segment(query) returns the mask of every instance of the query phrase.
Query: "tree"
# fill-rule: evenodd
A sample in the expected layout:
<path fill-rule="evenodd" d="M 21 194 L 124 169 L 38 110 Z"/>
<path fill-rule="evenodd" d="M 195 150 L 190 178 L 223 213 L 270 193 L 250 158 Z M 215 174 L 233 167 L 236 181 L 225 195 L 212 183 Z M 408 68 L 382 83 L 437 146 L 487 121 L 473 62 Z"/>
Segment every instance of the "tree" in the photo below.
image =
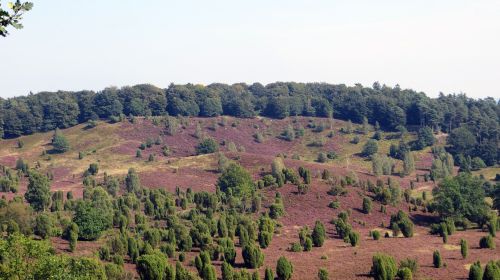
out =
<path fill-rule="evenodd" d="M 70 146 L 68 141 L 64 135 L 57 129 L 56 130 L 52 139 L 53 150 L 57 153 L 63 153 L 69 150 Z"/>
<path fill-rule="evenodd" d="M 35 218 L 34 233 L 43 238 L 44 239 L 46 239 L 51 236 L 52 232 L 52 226 L 53 228 L 52 222 L 50 216 L 45 213 L 42 213 Z"/>
<path fill-rule="evenodd" d="M 217 142 L 214 139 L 210 138 L 204 138 L 196 147 L 196 152 L 198 155 L 205 154 L 214 153 L 218 151 L 219 150 L 219 146 Z"/>
<path fill-rule="evenodd" d="M 29 176 L 29 181 L 26 192 L 24 196 L 26 200 L 32 207 L 36 211 L 45 211 L 50 204 L 51 195 L 50 192 L 50 184 L 49 179 L 45 176 L 35 171 L 30 171 Z"/>
<path fill-rule="evenodd" d="M 403 161 L 403 171 L 404 175 L 408 175 L 414 171 L 415 169 L 415 164 L 413 155 L 411 152 L 407 152 L 404 154 Z"/>
<path fill-rule="evenodd" d="M 427 126 L 425 126 L 418 131 L 418 138 L 416 142 L 416 148 L 420 150 L 428 146 L 432 146 L 435 142 L 436 140 L 433 134 L 433 132 L 431 128 Z"/>
<path fill-rule="evenodd" d="M 372 258 L 372 262 L 371 273 L 376 280 L 391 280 L 395 278 L 397 271 L 396 263 L 393 257 L 379 253 L 376 253 Z"/>
<path fill-rule="evenodd" d="M 276 271 L 278 280 L 289 280 L 291 277 L 293 273 L 293 267 L 292 263 L 283 256 L 282 256 L 278 259 L 277 264 Z"/>
<path fill-rule="evenodd" d="M 475 177 L 467 173 L 462 173 L 452 178 L 446 178 L 441 181 L 438 187 L 433 189 L 434 202 L 433 206 L 436 212 L 439 213 L 442 218 L 466 218 L 471 221 L 478 222 L 485 219 L 488 212 L 488 207 L 484 201 L 485 195 L 482 186 L 482 181 L 479 177 Z"/>
<path fill-rule="evenodd" d="M 24 13 L 32 9 L 34 3 L 28 2 L 21 2 L 20 0 L 16 0 L 16 2 L 11 3 L 7 4 L 12 11 L 5 10 L 0 7 L 0 36 L 5 37 L 9 34 L 7 27 L 11 26 L 17 29 L 22 29 L 23 25 L 20 22 L 22 19 Z"/>
<path fill-rule="evenodd" d="M 130 168 L 128 171 L 128 173 L 125 179 L 125 183 L 126 191 L 129 192 L 135 192 L 139 191 L 140 187 L 140 180 L 138 175 L 135 170 L 136 169 Z"/>
<path fill-rule="evenodd" d="M 108 209 L 101 207 L 96 207 L 92 202 L 86 201 L 81 201 L 76 205 L 75 214 L 73 220 L 77 225 L 79 230 L 79 238 L 83 240 L 96 240 L 101 234 L 105 230 L 111 227 L 111 217 Z"/>
<path fill-rule="evenodd" d="M 326 232 L 324 225 L 320 221 L 316 221 L 315 224 L 315 226 L 311 235 L 313 243 L 315 247 L 319 247 L 323 246 L 324 240 L 325 240 Z"/>
<path fill-rule="evenodd" d="M 249 196 L 254 188 L 252 179 L 249 173 L 240 165 L 235 163 L 231 163 L 227 168 L 221 175 L 218 180 L 217 184 L 223 192 L 229 193 L 230 192 L 234 195 L 242 197 L 245 196 Z"/>
<path fill-rule="evenodd" d="M 361 151 L 362 156 L 367 157 L 368 157 L 377 153 L 378 149 L 378 143 L 376 140 L 372 139 L 371 139 L 367 141 L 363 148 L 362 153 Z"/>

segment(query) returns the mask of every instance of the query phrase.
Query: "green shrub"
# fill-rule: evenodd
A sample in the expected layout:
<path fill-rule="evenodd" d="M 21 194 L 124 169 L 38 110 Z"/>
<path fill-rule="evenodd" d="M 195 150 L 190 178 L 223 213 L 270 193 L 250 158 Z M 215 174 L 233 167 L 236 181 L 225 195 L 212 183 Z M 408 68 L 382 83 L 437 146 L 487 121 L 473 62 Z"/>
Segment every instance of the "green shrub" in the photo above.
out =
<path fill-rule="evenodd" d="M 496 280 L 500 279 L 500 264 L 494 261 L 489 261 L 491 262 L 488 262 L 485 268 L 483 276 L 483 280 Z"/>
<path fill-rule="evenodd" d="M 371 234 L 374 240 L 379 240 L 381 236 L 380 232 L 376 230 L 375 230 L 371 232 Z"/>
<path fill-rule="evenodd" d="M 372 264 L 371 273 L 376 280 L 391 280 L 395 278 L 397 271 L 396 263 L 393 257 L 384 254 L 378 253 L 373 256 L 372 260 Z"/>
<path fill-rule="evenodd" d="M 324 225 L 320 221 L 316 221 L 315 224 L 315 226 L 311 235 L 313 243 L 315 247 L 319 247 L 323 246 L 326 234 L 326 231 Z"/>
<path fill-rule="evenodd" d="M 359 244 L 360 237 L 359 233 L 355 232 L 356 231 L 351 231 L 349 234 L 348 239 L 349 237 L 349 241 L 351 245 L 351 246 L 355 247 L 356 246 Z"/>
<path fill-rule="evenodd" d="M 494 249 L 496 246 L 495 247 L 495 242 L 492 236 L 491 235 L 487 235 L 487 236 L 481 238 L 479 244 L 481 249 L 482 248 Z"/>
<path fill-rule="evenodd" d="M 274 273 L 272 269 L 268 267 L 266 267 L 265 272 L 265 276 L 264 280 L 274 280 L 275 278 Z"/>
<path fill-rule="evenodd" d="M 296 243 L 298 242 L 294 243 L 291 246 L 290 251 L 295 252 L 301 252 L 302 250 L 302 245 L 301 247 L 300 243 Z"/>
<path fill-rule="evenodd" d="M 473 263 L 470 268 L 469 271 L 469 280 L 482 280 L 483 278 L 483 271 L 481 265 L 479 261 Z"/>
<path fill-rule="evenodd" d="M 244 263 L 246 267 L 251 269 L 258 268 L 263 264 L 264 256 L 259 247 L 252 244 L 248 244 L 243 247 L 242 252 Z"/>
<path fill-rule="evenodd" d="M 160 254 L 152 254 L 150 255 L 144 255 L 140 256 L 137 260 L 137 270 L 141 279 L 145 280 L 154 279 L 163 279 L 164 272 L 166 268 L 167 260 Z"/>
<path fill-rule="evenodd" d="M 462 238 L 460 242 L 461 248 L 461 254 L 464 259 L 467 257 L 468 253 L 468 247 L 467 240 L 463 239 Z"/>
<path fill-rule="evenodd" d="M 283 256 L 282 256 L 278 259 L 277 264 L 276 271 L 278 280 L 289 280 L 291 277 L 293 273 L 293 267 L 292 263 Z"/>
<path fill-rule="evenodd" d="M 418 263 L 416 259 L 406 258 L 408 259 L 401 260 L 399 266 L 400 270 L 402 268 L 407 268 L 413 273 L 411 274 L 416 274 L 416 273 L 418 270 Z"/>
<path fill-rule="evenodd" d="M 371 212 L 372 206 L 372 202 L 370 198 L 366 197 L 365 198 L 364 196 L 363 201 L 362 207 L 363 213 L 368 214 Z"/>
<path fill-rule="evenodd" d="M 215 153 L 216 152 L 219 150 L 219 146 L 217 142 L 214 139 L 210 138 L 205 138 L 207 139 L 203 139 L 196 147 L 196 152 L 198 155 L 203 154 Z"/>
<path fill-rule="evenodd" d="M 440 268 L 442 265 L 442 261 L 440 253 L 437 249 L 435 252 L 434 250 L 433 257 L 433 264 L 435 268 Z"/>
<path fill-rule="evenodd" d="M 334 209 L 338 209 L 340 206 L 340 202 L 338 201 L 333 201 L 329 203 L 328 207 Z"/>
<path fill-rule="evenodd" d="M 321 267 L 318 271 L 318 279 L 321 280 L 328 280 L 329 278 L 328 271 L 326 269 L 322 268 Z"/>
<path fill-rule="evenodd" d="M 408 268 L 405 267 L 398 270 L 398 277 L 402 280 L 411 280 L 413 279 L 413 275 L 412 271 Z"/>

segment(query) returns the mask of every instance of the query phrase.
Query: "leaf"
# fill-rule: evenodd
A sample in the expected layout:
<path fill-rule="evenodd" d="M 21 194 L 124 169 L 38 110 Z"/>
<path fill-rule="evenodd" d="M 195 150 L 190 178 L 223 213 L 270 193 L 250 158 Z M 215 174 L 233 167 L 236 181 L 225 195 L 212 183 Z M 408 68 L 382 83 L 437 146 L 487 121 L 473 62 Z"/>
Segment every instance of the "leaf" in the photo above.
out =
<path fill-rule="evenodd" d="M 11 23 L 12 26 L 17 29 L 22 29 L 23 27 L 23 25 L 22 24 L 13 22 L 14 23 Z"/>

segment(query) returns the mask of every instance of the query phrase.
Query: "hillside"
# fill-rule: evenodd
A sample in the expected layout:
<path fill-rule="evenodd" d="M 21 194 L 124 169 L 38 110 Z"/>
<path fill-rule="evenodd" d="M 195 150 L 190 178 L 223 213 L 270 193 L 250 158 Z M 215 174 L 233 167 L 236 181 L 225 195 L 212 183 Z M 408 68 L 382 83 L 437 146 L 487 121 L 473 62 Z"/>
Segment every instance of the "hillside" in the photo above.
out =
<path fill-rule="evenodd" d="M 296 170 L 301 166 L 311 171 L 312 179 L 307 193 L 299 194 L 295 185 L 288 183 L 281 187 L 269 187 L 258 191 L 262 196 L 263 211 L 272 204 L 276 192 L 281 193 L 285 214 L 277 220 L 279 225 L 268 248 L 263 249 L 265 263 L 260 269 L 260 275 L 264 275 L 264 267 L 274 267 L 279 256 L 286 256 L 294 265 L 293 279 L 314 279 L 319 268 L 327 268 L 331 279 L 361 279 L 369 277 L 372 256 L 378 252 L 385 252 L 400 260 L 411 257 L 419 262 L 418 279 L 459 279 L 467 276 L 472 261 L 479 260 L 484 263 L 499 256 L 500 249 L 486 250 L 478 248 L 479 240 L 485 234 L 479 229 L 459 231 L 450 236 L 447 244 L 443 244 L 441 237 L 429 234 L 429 224 L 440 221 L 437 215 L 426 211 L 425 207 L 419 207 L 408 213 L 413 206 L 404 200 L 394 205 L 387 205 L 385 214 L 380 211 L 382 204 L 374 199 L 371 214 L 364 214 L 362 210 L 363 197 L 373 197 L 372 193 L 363 186 L 350 185 L 346 187 L 347 194 L 334 196 L 327 194 L 332 185 L 322 178 L 322 172 L 327 169 L 334 178 L 352 177 L 361 182 L 390 179 L 399 182 L 403 193 L 406 189 L 413 198 L 421 197 L 424 191 L 430 195 L 435 183 L 423 181 L 423 175 L 429 173 L 433 157 L 429 147 L 415 153 L 415 171 L 407 176 L 373 176 L 372 162 L 361 155 L 364 144 L 375 134 L 372 126 L 368 134 L 361 133 L 362 127 L 339 120 L 309 117 L 296 117 L 280 120 L 264 118 L 242 119 L 229 117 L 207 118 L 177 118 L 175 131 L 166 130 L 165 118 L 135 118 L 131 121 L 125 120 L 117 123 L 97 122 L 94 127 L 82 124 L 60 131 L 71 145 L 66 153 L 50 153 L 53 131 L 2 141 L 0 147 L 0 164 L 14 169 L 20 157 L 40 172 L 50 174 L 52 191 L 72 192 L 75 198 L 82 198 L 85 187 L 82 181 L 90 164 L 97 163 L 99 170 L 94 180 L 100 183 L 107 175 L 120 178 L 120 193 L 124 193 L 123 179 L 131 167 L 137 171 L 142 187 L 149 189 L 162 189 L 174 194 L 178 190 L 185 192 L 189 187 L 193 192 L 206 191 L 215 193 L 218 176 L 218 153 L 197 155 L 195 147 L 202 139 L 211 138 L 220 144 L 220 152 L 249 171 L 255 181 L 271 171 L 271 164 L 277 155 L 283 156 L 285 166 Z M 290 244 L 298 242 L 299 231 L 304 225 L 313 228 L 317 219 L 325 224 L 327 237 L 324 245 L 309 252 L 289 252 Z M 392 235 L 389 225 L 391 216 L 399 210 L 407 213 L 415 224 L 414 237 L 381 238 L 378 242 L 369 236 L 370 231 L 375 230 Z M 94 256 L 112 233 L 119 230 L 114 227 L 96 241 L 80 241 L 75 252 L 67 252 L 67 241 L 53 236 L 50 240 L 61 254 Z M 352 228 L 360 234 L 360 244 L 354 247 L 338 238 L 334 225 L 329 222 L 343 211 L 349 211 Z M 396 132 L 382 132 L 378 153 L 389 154 L 389 146 L 400 141 Z M 288 142 L 280 135 L 290 127 L 303 129 L 303 134 Z M 446 267 L 439 269 L 432 268 L 432 251 L 439 249 Z M 464 237 L 470 244 L 469 257 L 463 260 L 460 254 L 460 241 Z M 27 179 L 22 177 L 18 193 L 3 193 L 8 200 L 26 191 Z M 320 164 L 317 160 L 319 152 L 335 154 L 334 158 Z M 187 256 L 186 266 L 195 271 L 188 263 L 198 254 L 194 248 Z M 135 275 L 135 266 L 126 259 L 125 268 Z M 236 264 L 242 264 L 241 248 L 237 247 Z M 394 174 L 403 169 L 402 161 L 396 160 Z M 410 133 L 405 136 L 405 141 L 416 140 L 416 134 Z M 142 157 L 137 157 L 137 152 L 142 143 L 150 143 L 140 152 Z M 339 207 L 335 210 L 328 206 L 331 201 L 338 201 Z M 220 273 L 221 261 L 215 261 L 214 265 Z M 353 137 L 359 137 L 359 143 L 353 144 Z M 493 168 L 492 174 L 500 172 L 500 168 Z M 351 132 L 345 132 L 347 127 L 352 125 Z M 163 153 L 164 147 L 168 147 L 168 153 Z"/>

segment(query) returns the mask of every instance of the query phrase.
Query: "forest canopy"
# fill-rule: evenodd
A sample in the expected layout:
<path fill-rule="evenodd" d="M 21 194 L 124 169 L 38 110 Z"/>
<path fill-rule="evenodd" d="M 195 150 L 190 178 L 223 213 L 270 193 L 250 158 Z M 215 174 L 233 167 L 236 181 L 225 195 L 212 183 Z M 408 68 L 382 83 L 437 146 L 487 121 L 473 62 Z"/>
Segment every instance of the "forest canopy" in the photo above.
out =
<path fill-rule="evenodd" d="M 493 165 L 499 161 L 498 145 L 500 105 L 494 98 L 476 99 L 468 98 L 464 94 L 454 95 L 441 95 L 437 98 L 427 97 L 424 93 L 398 87 L 389 87 L 375 82 L 372 87 L 365 87 L 359 84 L 350 87 L 342 84 L 277 82 L 265 85 L 258 83 L 250 85 L 241 83 L 230 85 L 224 84 L 196 85 L 192 84 L 178 85 L 171 84 L 166 90 L 150 85 L 144 84 L 119 88 L 111 87 L 98 92 L 90 91 L 69 92 L 65 91 L 51 92 L 44 92 L 6 99 L 0 99 L 0 135 L 4 138 L 13 138 L 23 135 L 53 130 L 57 128 L 66 128 L 91 120 L 115 118 L 122 115 L 129 116 L 189 116 L 212 117 L 223 115 L 247 118 L 259 115 L 274 118 L 284 118 L 290 116 L 304 116 L 331 117 L 361 123 L 365 117 L 371 125 L 378 123 L 384 130 L 395 130 L 405 127 L 409 130 L 416 130 L 423 127 L 428 127 L 435 131 L 450 133 L 455 137 L 449 137 L 450 151 L 458 160 L 477 157 L 482 158 L 487 165 Z"/>

